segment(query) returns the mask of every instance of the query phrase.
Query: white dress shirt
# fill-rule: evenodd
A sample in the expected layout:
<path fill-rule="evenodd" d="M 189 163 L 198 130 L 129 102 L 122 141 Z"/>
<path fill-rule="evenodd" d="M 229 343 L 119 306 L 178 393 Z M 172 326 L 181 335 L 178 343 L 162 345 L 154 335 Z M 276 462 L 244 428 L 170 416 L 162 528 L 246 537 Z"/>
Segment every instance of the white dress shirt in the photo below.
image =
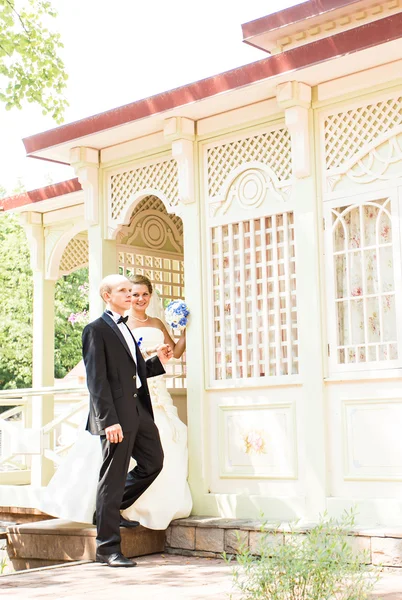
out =
<path fill-rule="evenodd" d="M 121 315 L 115 312 L 108 308 L 109 317 L 110 315 L 116 323 L 124 338 L 129 348 L 137 368 L 136 348 L 133 337 L 127 325 L 122 322 L 118 324 L 117 323 Z M 142 383 L 140 378 L 138 374 L 138 368 L 136 374 L 136 386 L 138 390 L 141 387 Z"/>

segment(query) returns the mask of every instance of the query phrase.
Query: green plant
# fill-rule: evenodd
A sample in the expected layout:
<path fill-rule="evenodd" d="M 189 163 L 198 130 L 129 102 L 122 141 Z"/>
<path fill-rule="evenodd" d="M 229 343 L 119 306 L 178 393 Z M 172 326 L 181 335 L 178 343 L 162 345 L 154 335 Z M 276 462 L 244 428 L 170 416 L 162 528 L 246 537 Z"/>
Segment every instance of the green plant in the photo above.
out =
<path fill-rule="evenodd" d="M 3 574 L 8 564 L 6 557 L 3 557 L 0 561 L 0 574 Z"/>
<path fill-rule="evenodd" d="M 338 520 L 322 517 L 317 525 L 303 533 L 293 525 L 288 533 L 275 529 L 274 533 L 267 531 L 266 525 L 262 527 L 261 538 L 256 554 L 253 554 L 247 544 L 240 544 L 236 558 L 238 564 L 234 569 L 234 586 L 239 591 L 241 600 L 366 600 L 378 578 L 367 564 L 367 557 L 365 553 L 354 550 L 352 543 L 353 537 L 347 535 L 356 522 L 352 511 Z"/>

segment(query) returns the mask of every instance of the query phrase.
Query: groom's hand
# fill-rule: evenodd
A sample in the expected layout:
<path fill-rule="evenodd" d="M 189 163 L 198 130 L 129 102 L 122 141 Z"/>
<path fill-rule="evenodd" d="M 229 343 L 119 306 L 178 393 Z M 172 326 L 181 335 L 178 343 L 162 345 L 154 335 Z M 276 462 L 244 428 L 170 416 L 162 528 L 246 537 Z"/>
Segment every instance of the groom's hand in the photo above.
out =
<path fill-rule="evenodd" d="M 161 344 L 157 349 L 157 355 L 160 360 L 162 364 L 166 364 L 172 357 L 173 356 L 173 352 L 170 346 L 166 344 Z"/>
<path fill-rule="evenodd" d="M 124 436 L 120 424 L 116 424 L 105 428 L 105 433 L 107 440 L 111 443 L 118 443 L 122 441 Z"/>

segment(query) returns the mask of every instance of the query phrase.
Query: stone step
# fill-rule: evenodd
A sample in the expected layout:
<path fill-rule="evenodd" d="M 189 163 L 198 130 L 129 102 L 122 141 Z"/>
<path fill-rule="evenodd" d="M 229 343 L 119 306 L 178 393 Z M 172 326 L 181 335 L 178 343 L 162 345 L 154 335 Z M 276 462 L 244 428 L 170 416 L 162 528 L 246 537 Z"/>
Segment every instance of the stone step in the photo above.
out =
<path fill-rule="evenodd" d="M 286 537 L 291 529 L 289 523 L 269 523 L 259 520 L 192 516 L 185 519 L 179 519 L 172 522 L 166 532 L 166 553 L 190 556 L 209 557 L 221 557 L 223 553 L 236 554 L 240 544 L 248 547 L 252 553 L 258 553 L 259 543 L 262 535 L 269 534 L 271 543 L 286 544 Z M 351 547 L 358 552 L 362 551 L 366 553 L 368 563 L 377 566 L 402 568 L 402 527 L 389 528 L 379 527 L 357 527 L 349 532 Z M 299 522 L 292 530 L 304 535 L 315 523 Z"/>
<path fill-rule="evenodd" d="M 18 523 L 18 524 L 30 522 L 29 523 L 40 521 L 47 520 L 54 518 L 37 509 L 31 508 L 14 507 L 0 506 L 0 523 L 3 522 Z"/>
<path fill-rule="evenodd" d="M 96 527 L 91 525 L 76 523 L 59 519 L 53 519 L 44 521 L 11 526 L 7 528 L 7 552 L 15 570 L 19 570 L 54 565 L 72 561 L 95 560 L 96 542 Z M 165 549 L 165 531 L 150 530 L 140 526 L 133 529 L 121 528 L 122 544 L 122 552 L 129 557 L 141 556 L 161 552 Z"/>

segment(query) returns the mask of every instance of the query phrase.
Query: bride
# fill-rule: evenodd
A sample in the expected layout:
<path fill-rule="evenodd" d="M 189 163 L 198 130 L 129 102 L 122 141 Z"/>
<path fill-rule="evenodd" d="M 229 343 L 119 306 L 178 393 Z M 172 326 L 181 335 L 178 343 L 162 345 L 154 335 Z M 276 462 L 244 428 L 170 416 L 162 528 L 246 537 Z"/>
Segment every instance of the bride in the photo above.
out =
<path fill-rule="evenodd" d="M 188 452 L 187 447 L 187 427 L 178 417 L 176 408 L 166 386 L 165 375 L 147 379 L 153 408 L 155 422 L 158 428 L 164 453 L 164 465 L 162 471 L 148 489 L 129 507 L 122 511 L 122 518 L 131 521 L 137 521 L 142 525 L 151 529 L 166 529 L 173 519 L 188 517 L 191 511 L 192 501 L 187 479 Z M 95 506 L 96 490 L 101 462 L 101 446 L 97 436 L 93 436 L 86 431 L 84 423 L 74 445 L 46 488 L 37 508 L 50 515 L 60 518 L 81 523 L 92 523 Z M 163 311 L 159 298 L 154 294 L 150 280 L 143 275 L 137 275 L 132 278 L 133 288 L 131 307 L 127 324 L 131 330 L 145 358 L 150 357 L 160 344 L 165 343 L 171 346 L 175 358 L 180 358 L 184 352 L 186 343 L 185 330 L 176 344 L 172 339 L 163 321 Z M 136 465 L 132 459 L 129 470 Z"/>

